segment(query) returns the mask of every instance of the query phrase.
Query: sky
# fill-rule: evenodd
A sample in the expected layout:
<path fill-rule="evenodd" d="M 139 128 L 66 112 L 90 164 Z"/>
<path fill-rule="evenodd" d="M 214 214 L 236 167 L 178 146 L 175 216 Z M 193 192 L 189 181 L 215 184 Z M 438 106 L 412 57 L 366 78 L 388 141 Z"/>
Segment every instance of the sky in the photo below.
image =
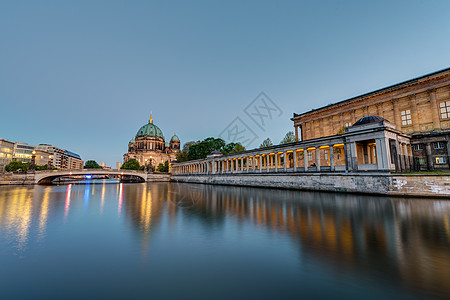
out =
<path fill-rule="evenodd" d="M 244 137 L 248 148 L 256 148 L 267 136 L 277 145 L 287 132 L 293 130 L 292 113 L 300 113 L 439 70 L 450 67 L 450 1 L 424 0 L 392 1 L 112 1 L 30 1 L 0 1 L 0 138 L 32 144 L 48 143 L 80 154 L 84 160 L 93 159 L 114 167 L 127 151 L 128 142 L 147 121 L 152 111 L 155 125 L 160 127 L 167 141 L 176 132 L 182 142 L 220 136 L 228 141 Z M 250 112 L 257 106 L 265 116 L 264 123 Z M 239 135 L 229 135 L 230 129 L 239 131 Z M 264 111 L 261 102 L 272 108 Z"/>

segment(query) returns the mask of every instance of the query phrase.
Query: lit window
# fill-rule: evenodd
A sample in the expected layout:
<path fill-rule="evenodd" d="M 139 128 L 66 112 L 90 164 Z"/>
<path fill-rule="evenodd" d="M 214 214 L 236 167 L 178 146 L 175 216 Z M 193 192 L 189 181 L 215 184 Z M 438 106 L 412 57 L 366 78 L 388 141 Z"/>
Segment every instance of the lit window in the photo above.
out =
<path fill-rule="evenodd" d="M 438 105 L 440 106 L 440 111 L 441 119 L 445 119 L 450 118 L 450 101 L 445 101 L 447 102 L 442 102 Z"/>
<path fill-rule="evenodd" d="M 416 144 L 412 146 L 415 148 L 413 149 L 418 151 L 420 150 L 423 150 L 423 145 L 421 144 Z"/>
<path fill-rule="evenodd" d="M 410 110 L 403 110 L 405 111 L 401 111 L 401 115 L 402 125 L 403 126 L 411 125 L 412 123 Z"/>
<path fill-rule="evenodd" d="M 324 150 L 324 157 L 327 162 L 328 159 L 328 150 Z"/>
<path fill-rule="evenodd" d="M 352 123 L 348 122 L 346 122 L 345 125 L 346 129 L 347 127 L 351 127 L 352 125 Z"/>
<path fill-rule="evenodd" d="M 446 164 L 447 160 L 446 161 L 446 157 L 436 157 L 435 160 L 436 160 L 436 164 Z"/>
<path fill-rule="evenodd" d="M 444 149 L 445 145 L 445 143 L 443 142 L 435 142 L 434 144 L 433 142 L 434 149 Z"/>
<path fill-rule="evenodd" d="M 310 161 L 311 162 L 313 157 L 312 152 L 308 152 L 308 161 Z"/>

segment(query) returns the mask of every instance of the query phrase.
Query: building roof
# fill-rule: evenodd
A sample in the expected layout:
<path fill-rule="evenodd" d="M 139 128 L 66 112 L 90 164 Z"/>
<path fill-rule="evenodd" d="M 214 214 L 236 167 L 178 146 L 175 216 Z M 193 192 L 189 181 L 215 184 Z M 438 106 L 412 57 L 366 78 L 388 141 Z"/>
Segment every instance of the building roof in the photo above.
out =
<path fill-rule="evenodd" d="M 160 128 L 152 123 L 149 122 L 141 127 L 138 131 L 136 135 L 136 139 L 138 137 L 152 137 L 164 139 L 163 133 L 162 132 Z"/>
<path fill-rule="evenodd" d="M 385 91 L 393 90 L 404 85 L 405 85 L 417 82 L 423 79 L 447 72 L 450 72 L 450 68 L 447 68 L 431 73 L 418 77 L 405 81 L 399 83 L 383 88 L 367 93 L 357 96 L 344 100 L 324 106 L 320 108 L 315 109 L 299 114 L 294 113 L 293 118 L 308 114 L 328 108 L 337 105 L 352 101 L 357 99 L 362 98 L 382 92 L 387 92 Z"/>
<path fill-rule="evenodd" d="M 180 141 L 179 137 L 175 134 L 174 134 L 171 139 L 171 141 Z"/>
<path fill-rule="evenodd" d="M 65 150 L 65 151 L 68 156 L 76 158 L 81 160 L 81 156 L 80 155 L 67 150 Z"/>
<path fill-rule="evenodd" d="M 381 117 L 377 116 L 367 116 L 360 119 L 351 126 L 365 125 L 363 124 L 378 123 L 384 121 L 385 121 L 385 119 Z"/>

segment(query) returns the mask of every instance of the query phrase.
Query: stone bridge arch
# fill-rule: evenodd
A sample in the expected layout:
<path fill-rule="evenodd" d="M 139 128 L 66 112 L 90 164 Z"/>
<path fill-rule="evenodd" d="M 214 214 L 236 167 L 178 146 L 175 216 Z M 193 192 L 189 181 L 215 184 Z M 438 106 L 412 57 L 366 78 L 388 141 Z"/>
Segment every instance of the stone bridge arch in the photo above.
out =
<path fill-rule="evenodd" d="M 137 177 L 141 179 L 145 182 L 147 181 L 147 173 L 143 172 L 136 171 L 130 170 L 122 170 L 100 169 L 82 169 L 80 170 L 59 170 L 37 171 L 35 174 L 35 184 L 48 184 L 58 177 L 84 175 L 114 175 L 129 176 L 133 176 Z"/>

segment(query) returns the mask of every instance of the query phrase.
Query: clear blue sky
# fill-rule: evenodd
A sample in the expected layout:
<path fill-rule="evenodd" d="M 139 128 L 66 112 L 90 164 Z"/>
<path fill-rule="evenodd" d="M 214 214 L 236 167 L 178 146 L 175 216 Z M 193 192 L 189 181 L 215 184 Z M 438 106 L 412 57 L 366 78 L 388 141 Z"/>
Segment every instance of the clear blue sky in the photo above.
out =
<path fill-rule="evenodd" d="M 168 140 L 176 130 L 182 142 L 218 135 L 238 115 L 259 136 L 252 146 L 257 146 L 268 136 L 276 143 L 293 127 L 290 118 L 293 112 L 299 113 L 450 66 L 450 1 L 158 1 L 10 1 L 0 2 L 0 137 L 31 144 L 48 143 L 79 153 L 84 160 L 93 159 L 114 165 L 127 150 L 127 142 L 148 119 L 150 112 Z M 282 115 L 271 120 L 262 131 L 248 120 L 243 110 L 263 90 L 283 111 Z"/>

